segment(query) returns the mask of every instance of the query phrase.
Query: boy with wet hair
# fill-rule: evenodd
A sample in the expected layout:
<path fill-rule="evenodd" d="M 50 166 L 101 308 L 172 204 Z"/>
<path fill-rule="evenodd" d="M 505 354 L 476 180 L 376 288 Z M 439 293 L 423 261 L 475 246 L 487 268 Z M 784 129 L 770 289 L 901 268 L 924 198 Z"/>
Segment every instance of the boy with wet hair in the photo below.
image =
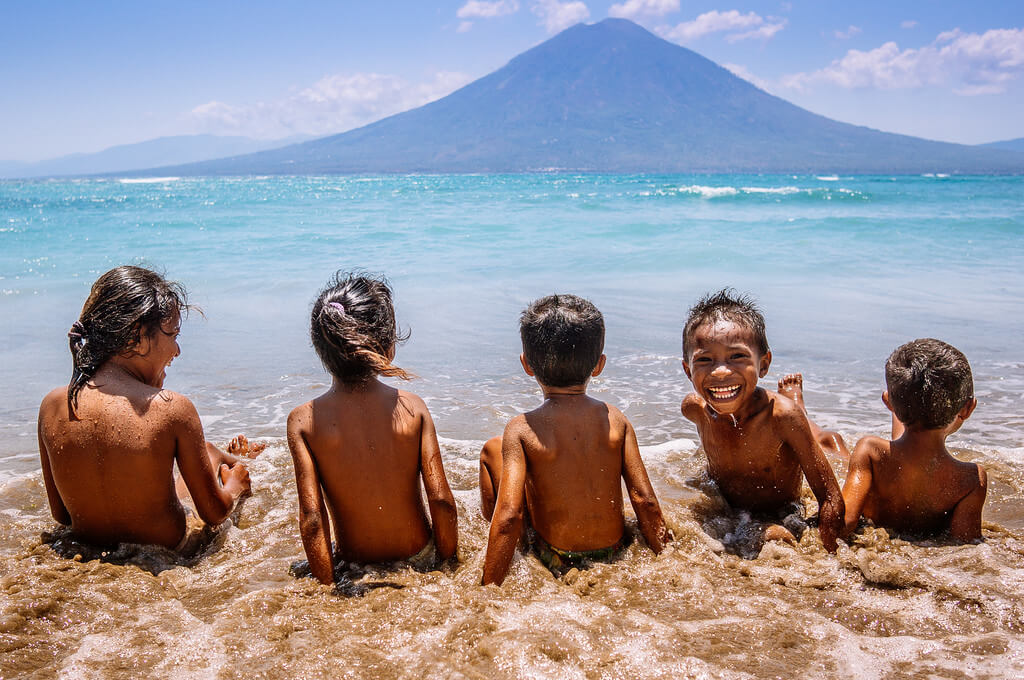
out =
<path fill-rule="evenodd" d="M 551 295 L 533 302 L 520 318 L 523 350 L 520 360 L 527 375 L 535 377 L 542 390 L 545 402 L 537 409 L 513 418 L 505 428 L 501 449 L 501 476 L 494 483 L 498 495 L 492 518 L 482 580 L 484 584 L 501 584 L 506 576 L 523 529 L 524 507 L 528 509 L 535 535 L 535 553 L 554 572 L 585 565 L 587 561 L 611 559 L 627 547 L 629 541 L 624 522 L 620 478 L 624 480 L 641 532 L 654 553 L 660 553 L 669 537 L 659 505 L 640 456 L 635 433 L 627 418 L 615 407 L 585 395 L 589 378 L 599 375 L 605 366 L 603 317 L 591 302 L 573 295 Z"/>
<path fill-rule="evenodd" d="M 864 436 L 857 444 L 851 458 L 843 493 L 846 503 L 844 537 L 855 529 L 862 514 L 877 525 L 915 533 L 936 533 L 948 529 L 955 539 L 967 542 L 981 538 L 981 514 L 986 495 L 987 477 L 982 466 L 957 460 L 946 450 L 945 439 L 960 428 L 976 407 L 971 370 L 966 358 L 957 348 L 931 338 L 915 340 L 896 349 L 886 362 L 886 389 L 881 398 L 893 414 L 892 440 Z"/>
<path fill-rule="evenodd" d="M 810 423 L 802 402 L 758 386 L 758 380 L 767 374 L 772 358 L 761 312 L 750 298 L 726 289 L 703 297 L 691 310 L 682 334 L 683 367 L 695 390 L 682 401 L 682 415 L 695 423 L 708 463 L 708 473 L 730 505 L 758 512 L 779 514 L 799 502 L 802 477 L 806 477 L 819 503 L 819 532 L 824 547 L 832 553 L 837 549 L 836 537 L 843 524 L 843 498 L 833 472 L 822 451 L 815 427 Z M 796 540 L 782 525 L 770 525 L 765 532 L 765 540 Z M 786 391 L 799 393 L 798 385 L 786 384 Z"/>

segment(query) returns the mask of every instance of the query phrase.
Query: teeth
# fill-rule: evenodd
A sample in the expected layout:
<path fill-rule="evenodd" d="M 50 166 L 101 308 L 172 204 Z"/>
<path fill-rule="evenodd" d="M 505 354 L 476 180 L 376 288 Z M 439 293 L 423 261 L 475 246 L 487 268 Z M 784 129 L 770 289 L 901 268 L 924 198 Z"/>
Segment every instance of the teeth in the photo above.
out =
<path fill-rule="evenodd" d="M 741 386 L 732 386 L 730 387 L 713 387 L 709 388 L 709 392 L 711 392 L 712 396 L 719 398 L 726 398 L 734 396 L 739 392 Z"/>

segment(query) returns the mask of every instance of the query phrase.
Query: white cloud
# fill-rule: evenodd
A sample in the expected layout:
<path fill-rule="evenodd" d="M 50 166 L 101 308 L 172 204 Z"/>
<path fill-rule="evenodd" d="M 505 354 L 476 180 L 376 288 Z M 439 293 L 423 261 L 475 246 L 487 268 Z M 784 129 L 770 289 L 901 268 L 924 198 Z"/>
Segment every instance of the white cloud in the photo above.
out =
<path fill-rule="evenodd" d="M 672 27 L 659 27 L 656 32 L 664 38 L 680 43 L 687 43 L 709 34 L 720 32 L 732 32 L 726 38 L 731 42 L 754 38 L 771 38 L 787 24 L 785 19 L 770 18 L 766 20 L 754 12 L 743 14 L 736 10 L 721 12 L 714 10 L 702 14 L 692 21 L 684 22 Z"/>
<path fill-rule="evenodd" d="M 795 89 L 805 89 L 816 84 L 830 84 L 845 88 L 907 89 L 928 86 L 948 86 L 961 95 L 996 94 L 1005 91 L 1006 85 L 1024 73 L 1024 29 L 993 29 L 982 34 L 966 33 L 957 29 L 940 34 L 929 46 L 901 50 L 894 41 L 869 51 L 849 50 L 843 58 L 834 61 L 827 67 L 814 72 L 793 74 L 782 78 L 782 86 Z"/>
<path fill-rule="evenodd" d="M 456 15 L 461 20 L 456 31 L 463 34 L 472 28 L 473 22 L 467 19 L 478 18 L 489 19 L 512 14 L 518 11 L 520 7 L 518 0 L 496 0 L 492 1 L 482 0 L 470 0 L 457 10 Z"/>
<path fill-rule="evenodd" d="M 550 33 L 555 33 L 587 19 L 590 15 L 589 10 L 584 2 L 574 0 L 567 2 L 559 2 L 559 0 L 535 0 L 531 8 L 532 12 L 541 19 L 546 30 Z"/>
<path fill-rule="evenodd" d="M 862 29 L 854 25 L 850 25 L 846 31 L 842 31 L 838 30 L 834 31 L 834 35 L 837 39 L 844 40 L 850 39 L 852 37 L 861 33 Z"/>
<path fill-rule="evenodd" d="M 906 29 L 910 29 L 915 28 L 919 23 L 915 20 L 906 20 L 900 23 L 901 28 Z"/>
<path fill-rule="evenodd" d="M 234 105 L 214 100 L 196 107 L 187 114 L 198 130 L 203 132 L 240 134 L 260 138 L 276 138 L 299 133 L 321 135 L 338 133 L 364 125 L 386 116 L 416 107 L 447 95 L 471 79 L 463 73 L 439 72 L 426 82 L 411 84 L 398 76 L 369 73 L 327 76 L 307 88 L 281 100 L 247 105 Z"/>
<path fill-rule="evenodd" d="M 498 0 L 489 2 L 484 0 L 470 0 L 456 11 L 456 16 L 461 19 L 478 18 L 493 18 L 511 14 L 519 11 L 519 4 L 518 0 Z"/>
<path fill-rule="evenodd" d="M 635 20 L 642 17 L 653 16 L 662 16 L 680 10 L 680 0 L 627 0 L 623 3 L 612 5 L 608 12 L 609 16 Z"/>

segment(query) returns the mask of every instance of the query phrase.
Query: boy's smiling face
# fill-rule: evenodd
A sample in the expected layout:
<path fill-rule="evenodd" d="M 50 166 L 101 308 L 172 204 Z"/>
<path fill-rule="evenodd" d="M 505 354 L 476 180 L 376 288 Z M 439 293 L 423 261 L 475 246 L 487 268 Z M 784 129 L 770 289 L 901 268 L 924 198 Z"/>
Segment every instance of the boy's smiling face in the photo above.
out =
<path fill-rule="evenodd" d="M 685 372 L 692 382 L 695 390 L 714 411 L 724 414 L 737 414 L 755 393 L 759 379 L 767 373 L 771 360 L 771 351 L 761 355 L 753 331 L 748 327 L 728 320 L 720 319 L 698 326 L 688 344 L 691 348 L 690 357 L 684 357 L 683 363 Z"/>

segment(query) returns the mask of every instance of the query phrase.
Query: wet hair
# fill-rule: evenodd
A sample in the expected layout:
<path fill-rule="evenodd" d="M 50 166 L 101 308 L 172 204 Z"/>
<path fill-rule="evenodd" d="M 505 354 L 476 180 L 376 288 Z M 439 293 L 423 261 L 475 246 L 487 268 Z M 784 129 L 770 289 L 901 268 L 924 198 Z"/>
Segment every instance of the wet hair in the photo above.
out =
<path fill-rule="evenodd" d="M 318 296 L 312 307 L 310 334 L 313 346 L 325 369 L 333 376 L 345 384 L 359 384 L 377 375 L 410 379 L 411 375 L 391 363 L 390 357 L 396 344 L 407 339 L 408 335 L 401 336 L 397 330 L 390 286 L 383 277 L 377 278 L 362 274 L 338 272 Z"/>
<path fill-rule="evenodd" d="M 927 429 L 935 429 L 944 427 L 953 421 L 957 414 L 973 397 L 973 381 L 971 369 L 965 355 L 950 344 L 934 339 L 926 338 L 912 341 L 896 348 L 887 360 L 885 369 L 889 401 L 896 416 L 905 426 Z"/>
<path fill-rule="evenodd" d="M 605 331 L 603 317 L 599 310 L 589 301 L 574 295 L 564 294 L 546 296 L 535 301 L 522 312 L 520 319 L 520 331 L 525 359 L 541 383 L 553 387 L 564 387 L 584 384 L 590 378 L 603 350 Z"/>
<path fill-rule="evenodd" d="M 726 288 L 719 291 L 707 294 L 691 307 L 682 334 L 682 348 L 684 358 L 688 360 L 692 349 L 692 340 L 698 328 L 705 324 L 723 320 L 732 322 L 749 329 L 752 333 L 761 355 L 766 354 L 770 349 L 766 336 L 764 316 L 751 296 L 737 293 L 734 289 Z"/>
<path fill-rule="evenodd" d="M 79 392 L 105 362 L 119 354 L 132 351 L 144 335 L 150 336 L 172 319 L 186 317 L 190 308 L 186 291 L 181 284 L 166 280 L 161 274 L 142 267 L 126 265 L 114 268 L 100 276 L 93 285 L 79 317 L 68 333 L 73 372 L 68 388 L 69 411 L 75 409 Z"/>

